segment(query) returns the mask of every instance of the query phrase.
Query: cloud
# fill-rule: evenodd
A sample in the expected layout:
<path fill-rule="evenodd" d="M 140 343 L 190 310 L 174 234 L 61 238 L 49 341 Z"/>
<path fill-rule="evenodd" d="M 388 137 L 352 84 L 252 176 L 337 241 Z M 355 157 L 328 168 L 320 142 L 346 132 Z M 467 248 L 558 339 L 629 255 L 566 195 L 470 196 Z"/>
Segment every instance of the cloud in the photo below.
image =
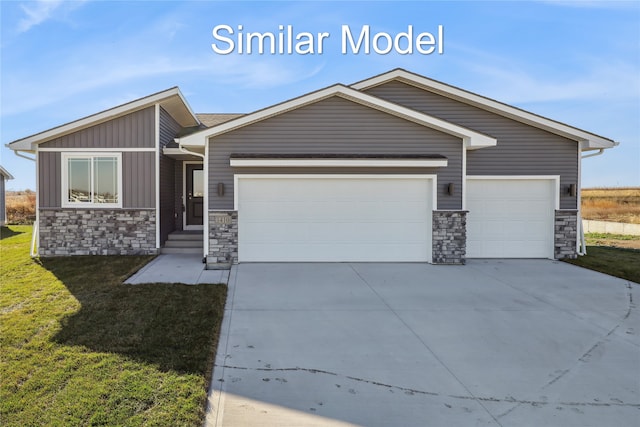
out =
<path fill-rule="evenodd" d="M 98 73 L 89 73 L 87 64 L 79 64 L 71 65 L 62 71 L 49 76 L 45 81 L 40 81 L 36 78 L 14 79 L 6 87 L 2 96 L 2 111 L 1 116 L 6 116 L 23 113 L 58 102 L 82 93 L 136 79 L 151 78 L 156 76 L 185 73 L 201 70 L 200 65 L 193 65 L 176 62 L 167 57 L 157 56 L 136 62 L 129 61 L 125 58 L 120 62 L 105 57 L 88 62 L 102 71 Z"/>
<path fill-rule="evenodd" d="M 19 33 L 27 32 L 32 28 L 54 18 L 57 12 L 62 11 L 66 11 L 75 9 L 81 5 L 85 0 L 79 0 L 71 2 L 65 2 L 62 0 L 36 0 L 38 1 L 21 4 L 20 7 L 26 16 L 18 21 L 17 28 Z"/>

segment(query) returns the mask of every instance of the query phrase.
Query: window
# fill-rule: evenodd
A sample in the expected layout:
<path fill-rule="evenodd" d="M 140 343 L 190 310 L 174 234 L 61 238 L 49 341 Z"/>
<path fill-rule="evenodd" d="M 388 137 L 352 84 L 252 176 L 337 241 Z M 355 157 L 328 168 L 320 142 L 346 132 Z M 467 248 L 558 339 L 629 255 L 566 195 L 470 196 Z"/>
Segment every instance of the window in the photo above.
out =
<path fill-rule="evenodd" d="M 93 207 L 121 207 L 121 154 L 106 153 L 102 154 L 74 154 L 62 153 L 63 168 L 62 185 L 62 205 L 68 207 L 88 206 Z"/>

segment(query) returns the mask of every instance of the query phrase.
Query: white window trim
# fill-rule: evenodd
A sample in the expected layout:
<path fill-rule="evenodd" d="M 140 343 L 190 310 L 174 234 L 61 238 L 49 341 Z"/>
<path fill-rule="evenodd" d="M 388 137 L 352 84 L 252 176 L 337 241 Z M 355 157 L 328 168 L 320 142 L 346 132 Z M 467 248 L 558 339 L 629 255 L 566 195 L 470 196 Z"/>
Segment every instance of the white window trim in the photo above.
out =
<path fill-rule="evenodd" d="M 445 167 L 449 164 L 447 159 L 346 159 L 282 159 L 272 158 L 270 159 L 230 159 L 230 166 L 233 167 Z"/>
<path fill-rule="evenodd" d="M 73 208 L 77 209 L 88 208 L 122 208 L 123 202 L 123 194 L 122 154 L 111 152 L 65 152 L 61 153 L 62 172 L 61 183 L 61 206 L 64 208 Z M 92 160 L 97 157 L 115 157 L 117 160 L 117 174 L 118 180 L 117 184 L 118 198 L 118 203 L 74 203 L 68 201 L 68 160 L 74 158 L 91 158 Z M 92 169 L 93 172 L 93 164 Z"/>

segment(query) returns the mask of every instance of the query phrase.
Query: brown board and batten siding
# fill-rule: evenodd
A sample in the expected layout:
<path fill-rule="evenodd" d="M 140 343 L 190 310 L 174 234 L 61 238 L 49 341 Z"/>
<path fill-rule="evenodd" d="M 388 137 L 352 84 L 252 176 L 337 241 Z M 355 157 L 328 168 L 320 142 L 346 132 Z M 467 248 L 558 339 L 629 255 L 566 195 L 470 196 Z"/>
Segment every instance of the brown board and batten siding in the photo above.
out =
<path fill-rule="evenodd" d="M 41 144 L 39 148 L 52 149 L 78 148 L 78 152 L 86 153 L 103 148 L 126 148 L 130 149 L 155 147 L 155 111 L 153 106 L 120 117 Z M 122 168 L 123 208 L 155 208 L 155 153 L 150 151 L 143 152 L 125 151 L 122 154 Z M 61 152 L 38 151 L 39 184 L 39 198 L 40 208 L 60 208 L 62 203 L 61 184 Z"/>
<path fill-rule="evenodd" d="M 462 170 L 462 140 L 455 137 L 339 97 L 332 97 L 209 139 L 209 209 L 220 210 L 232 210 L 234 206 L 233 174 L 255 173 L 274 174 L 387 174 L 438 174 L 438 209 L 461 209 L 461 192 L 457 191 L 452 197 L 446 194 L 445 188 L 450 182 L 461 188 Z M 448 158 L 448 166 L 441 168 L 367 168 L 363 167 L 349 168 L 231 168 L 229 162 L 231 153 L 285 154 L 289 153 L 342 154 L 439 154 Z M 225 187 L 224 196 L 217 196 L 217 183 L 223 183 Z"/>
<path fill-rule="evenodd" d="M 167 239 L 169 234 L 176 229 L 175 218 L 174 220 L 176 194 L 175 189 L 175 178 L 176 161 L 162 153 L 162 148 L 172 141 L 181 130 L 181 126 L 162 108 L 160 108 L 159 138 L 160 146 L 159 158 L 160 176 L 160 244 L 163 244 Z"/>
<path fill-rule="evenodd" d="M 467 152 L 467 175 L 560 175 L 560 208 L 565 209 L 576 209 L 577 199 L 561 189 L 578 183 L 578 143 L 574 141 L 546 131 L 420 88 L 400 82 L 393 81 L 365 90 L 370 94 L 489 135 L 497 139 L 497 146 Z"/>

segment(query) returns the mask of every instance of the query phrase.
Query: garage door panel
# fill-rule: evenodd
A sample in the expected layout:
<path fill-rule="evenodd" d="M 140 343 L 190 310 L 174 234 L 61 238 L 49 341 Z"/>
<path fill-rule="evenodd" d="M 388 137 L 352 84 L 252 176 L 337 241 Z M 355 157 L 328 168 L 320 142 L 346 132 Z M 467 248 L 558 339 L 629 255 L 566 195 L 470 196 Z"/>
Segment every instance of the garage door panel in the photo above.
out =
<path fill-rule="evenodd" d="M 553 256 L 553 222 L 555 205 L 554 200 L 555 189 L 553 179 L 469 179 L 467 183 L 467 257 L 475 258 L 545 258 Z"/>
<path fill-rule="evenodd" d="M 297 176 L 282 178 L 259 178 L 245 177 L 238 180 L 239 261 L 243 262 L 250 261 L 431 261 L 431 183 L 429 179 L 408 177 L 398 178 L 320 177 L 308 178 Z"/>

